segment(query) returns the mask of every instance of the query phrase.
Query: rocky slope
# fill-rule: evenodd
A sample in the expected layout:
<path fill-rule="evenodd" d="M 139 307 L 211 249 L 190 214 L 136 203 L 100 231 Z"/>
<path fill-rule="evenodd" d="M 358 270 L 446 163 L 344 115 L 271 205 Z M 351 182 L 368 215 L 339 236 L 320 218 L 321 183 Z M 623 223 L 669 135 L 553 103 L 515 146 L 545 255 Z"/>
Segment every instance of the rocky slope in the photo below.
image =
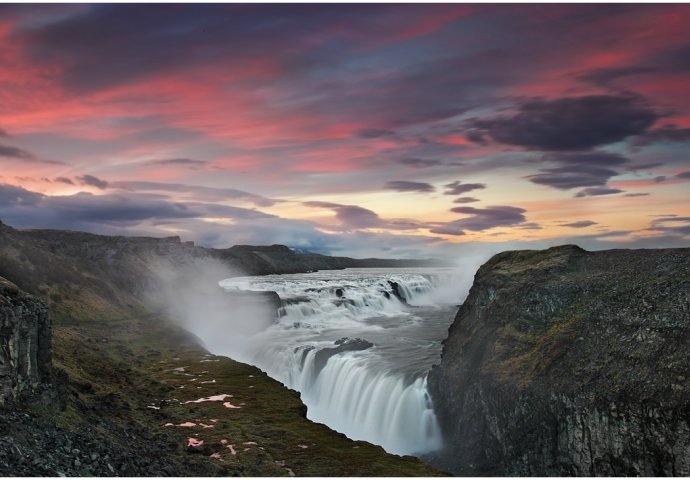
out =
<path fill-rule="evenodd" d="M 433 369 L 428 380 L 435 408 L 447 439 L 447 448 L 434 461 L 459 475 L 593 476 L 597 475 L 690 476 L 690 249 L 586 251 L 572 245 L 540 251 L 501 252 L 480 268 L 467 300 L 461 307 L 445 341 L 441 364 Z"/>
<path fill-rule="evenodd" d="M 316 266 L 295 253 L 288 260 L 285 247 L 242 247 L 224 250 L 205 249 L 176 239 L 111 237 L 64 231 L 22 231 L 0 224 L 0 277 L 0 313 L 2 357 L 0 387 L 6 400 L 0 407 L 0 476 L 204 476 L 375 476 L 426 476 L 442 474 L 415 458 L 394 456 L 366 442 L 354 442 L 322 425 L 308 421 L 298 393 L 287 389 L 256 368 L 223 357 L 211 357 L 194 337 L 180 328 L 164 311 L 153 308 L 151 302 L 164 275 L 170 284 L 186 274 L 186 286 L 217 288 L 218 276 L 265 272 L 266 263 L 280 271 L 309 271 Z M 346 266 L 323 258 L 318 268 Z M 48 368 L 51 388 L 40 391 Z M 47 334 L 52 323 L 52 368 Z M 226 401 L 196 402 L 202 398 L 220 398 Z"/>

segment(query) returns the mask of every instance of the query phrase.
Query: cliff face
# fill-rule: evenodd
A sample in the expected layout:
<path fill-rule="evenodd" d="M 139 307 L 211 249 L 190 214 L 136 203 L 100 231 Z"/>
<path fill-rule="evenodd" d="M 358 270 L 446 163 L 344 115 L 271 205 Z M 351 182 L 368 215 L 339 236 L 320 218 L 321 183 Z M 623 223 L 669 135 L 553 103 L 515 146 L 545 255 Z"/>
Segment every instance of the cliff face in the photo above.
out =
<path fill-rule="evenodd" d="M 457 474 L 489 475 L 645 475 L 690 476 L 690 264 L 690 249 L 587 252 L 573 245 L 544 250 L 499 253 L 478 270 L 469 296 L 460 309 L 444 344 L 441 364 L 430 372 L 429 386 L 448 444 L 436 462 Z"/>
<path fill-rule="evenodd" d="M 51 365 L 51 329 L 47 314 L 47 306 L 19 289 L 13 284 L 0 276 L 0 405 L 16 398 L 24 392 L 29 392 L 40 384 L 49 380 Z"/>

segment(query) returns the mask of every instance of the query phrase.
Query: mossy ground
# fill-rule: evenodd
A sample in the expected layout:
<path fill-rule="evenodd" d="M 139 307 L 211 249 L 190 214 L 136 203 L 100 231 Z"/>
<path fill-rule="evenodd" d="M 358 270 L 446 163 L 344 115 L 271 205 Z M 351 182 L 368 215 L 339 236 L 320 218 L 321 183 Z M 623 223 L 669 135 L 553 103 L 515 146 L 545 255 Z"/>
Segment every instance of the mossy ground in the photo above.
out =
<path fill-rule="evenodd" d="M 434 476 L 443 474 L 413 457 L 401 457 L 387 454 L 383 449 L 365 442 L 353 441 L 321 424 L 313 423 L 305 418 L 306 409 L 297 393 L 284 387 L 257 368 L 225 357 L 210 355 L 189 335 L 159 316 L 141 312 L 138 316 L 93 318 L 69 325 L 54 327 L 54 362 L 69 373 L 73 399 L 56 421 L 62 425 L 75 427 L 84 421 L 85 410 L 146 428 L 158 441 L 167 444 L 170 457 L 192 471 L 198 470 L 207 475 L 284 476 Z M 233 395 L 221 401 L 184 403 L 221 394 Z M 199 448 L 187 449 L 189 437 L 204 442 Z M 241 408 L 226 408 L 225 401 Z M 189 427 L 176 426 L 188 422 L 196 424 Z"/>

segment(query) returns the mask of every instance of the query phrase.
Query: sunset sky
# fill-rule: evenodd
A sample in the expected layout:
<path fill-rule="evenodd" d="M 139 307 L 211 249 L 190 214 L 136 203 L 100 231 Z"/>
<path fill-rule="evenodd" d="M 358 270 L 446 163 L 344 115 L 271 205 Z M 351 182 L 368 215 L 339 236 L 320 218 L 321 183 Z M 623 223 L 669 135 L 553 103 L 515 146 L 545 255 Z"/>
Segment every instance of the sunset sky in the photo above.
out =
<path fill-rule="evenodd" d="M 0 220 L 14 227 L 75 229 L 107 234 L 177 236 L 208 246 L 280 243 L 310 251 L 347 256 L 416 257 L 459 254 L 488 244 L 494 250 L 576 243 L 586 248 L 690 246 L 690 5 L 486 4 L 124 5 L 0 5 Z"/>

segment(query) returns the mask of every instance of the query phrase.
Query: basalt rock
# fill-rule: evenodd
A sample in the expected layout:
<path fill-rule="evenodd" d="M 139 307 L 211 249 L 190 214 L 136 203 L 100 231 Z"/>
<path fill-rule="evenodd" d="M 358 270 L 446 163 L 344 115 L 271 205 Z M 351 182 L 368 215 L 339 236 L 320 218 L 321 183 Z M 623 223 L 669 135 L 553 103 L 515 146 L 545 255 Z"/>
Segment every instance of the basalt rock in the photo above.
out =
<path fill-rule="evenodd" d="M 540 251 L 501 252 L 479 269 L 467 300 L 461 307 L 445 341 L 441 364 L 433 368 L 427 381 L 446 440 L 446 447 L 433 462 L 460 475 L 543 476 L 690 475 L 690 249 L 586 251 L 572 245 Z"/>
<path fill-rule="evenodd" d="M 47 306 L 42 302 L 23 292 L 14 284 L 0 277 L 0 405 L 15 399 L 23 393 L 30 393 L 42 384 L 49 381 L 51 370 L 51 328 L 47 313 Z"/>

